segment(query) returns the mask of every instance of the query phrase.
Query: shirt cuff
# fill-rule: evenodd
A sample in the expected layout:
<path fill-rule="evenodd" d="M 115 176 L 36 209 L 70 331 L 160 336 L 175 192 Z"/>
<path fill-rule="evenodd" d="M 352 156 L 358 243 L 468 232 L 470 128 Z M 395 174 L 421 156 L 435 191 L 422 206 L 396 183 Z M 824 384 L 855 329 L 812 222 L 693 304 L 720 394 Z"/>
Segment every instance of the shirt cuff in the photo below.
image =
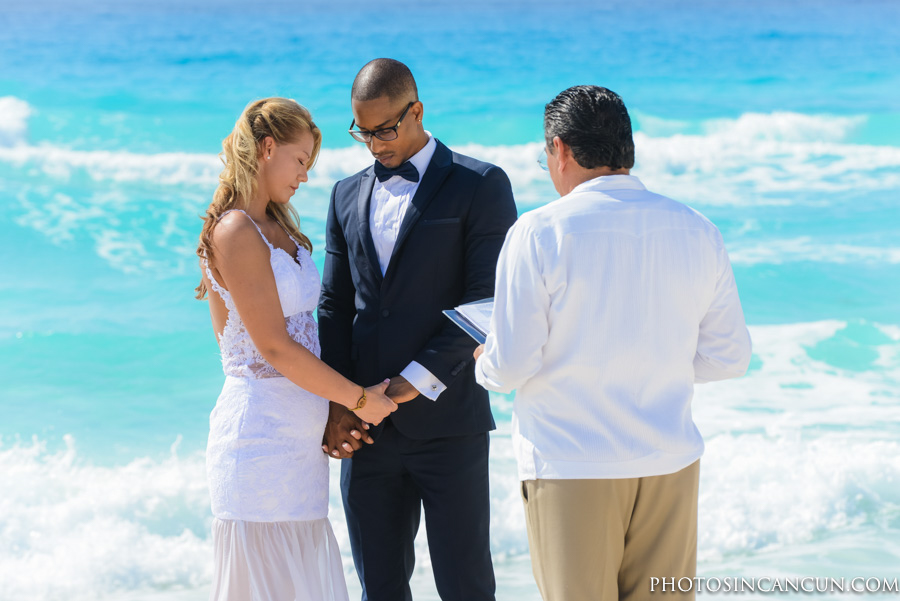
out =
<path fill-rule="evenodd" d="M 511 393 L 515 389 L 508 388 L 494 378 L 490 378 L 485 372 L 485 367 L 487 359 L 484 352 L 475 362 L 475 379 L 477 384 L 489 391 L 507 394 Z"/>
<path fill-rule="evenodd" d="M 419 393 L 435 402 L 439 396 L 447 387 L 428 370 L 416 361 L 412 361 L 404 370 L 400 372 L 400 376 L 404 377 Z"/>

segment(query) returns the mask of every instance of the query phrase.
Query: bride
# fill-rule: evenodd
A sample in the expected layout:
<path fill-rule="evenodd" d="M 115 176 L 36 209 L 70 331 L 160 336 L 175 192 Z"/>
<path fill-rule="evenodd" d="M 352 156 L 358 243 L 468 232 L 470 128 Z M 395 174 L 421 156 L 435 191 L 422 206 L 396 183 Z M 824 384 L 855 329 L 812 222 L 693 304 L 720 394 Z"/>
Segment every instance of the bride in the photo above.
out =
<path fill-rule="evenodd" d="M 225 166 L 212 202 L 207 210 L 197 252 L 201 259 L 202 280 L 196 290 L 198 300 L 208 296 L 212 323 L 220 348 L 226 381 L 210 417 L 207 469 L 212 504 L 215 574 L 210 601 L 305 601 L 344 600 L 348 598 L 339 551 L 328 517 L 328 460 L 321 446 L 330 400 L 352 409 L 365 422 L 377 424 L 398 406 L 385 395 L 386 382 L 366 388 L 351 382 L 319 360 L 318 330 L 312 315 L 320 293 L 319 273 L 310 256 L 311 242 L 300 230 L 290 200 L 314 163 L 321 144 L 321 134 L 307 110 L 291 99 L 269 98 L 250 103 L 223 144 Z"/>

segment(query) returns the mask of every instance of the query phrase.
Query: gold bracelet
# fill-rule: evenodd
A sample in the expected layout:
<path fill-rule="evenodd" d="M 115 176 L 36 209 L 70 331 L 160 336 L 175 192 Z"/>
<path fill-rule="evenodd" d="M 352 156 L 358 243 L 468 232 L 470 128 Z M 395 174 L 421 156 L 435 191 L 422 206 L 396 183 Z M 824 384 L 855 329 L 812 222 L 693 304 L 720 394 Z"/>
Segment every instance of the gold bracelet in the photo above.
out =
<path fill-rule="evenodd" d="M 358 399 L 356 407 L 349 410 L 356 411 L 361 409 L 365 407 L 367 399 L 366 396 L 366 392 L 365 387 L 361 387 L 362 389 L 362 396 Z"/>

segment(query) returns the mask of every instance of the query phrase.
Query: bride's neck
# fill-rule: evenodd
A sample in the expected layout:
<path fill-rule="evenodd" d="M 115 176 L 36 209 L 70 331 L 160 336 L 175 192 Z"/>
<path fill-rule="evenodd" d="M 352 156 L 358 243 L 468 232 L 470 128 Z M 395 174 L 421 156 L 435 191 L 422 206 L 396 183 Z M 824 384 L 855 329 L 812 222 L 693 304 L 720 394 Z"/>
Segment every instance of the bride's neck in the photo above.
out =
<path fill-rule="evenodd" d="M 258 223 L 263 223 L 266 219 L 266 208 L 269 202 L 268 196 L 265 190 L 259 189 L 257 193 L 256 197 L 251 201 L 246 211 L 251 218 Z"/>

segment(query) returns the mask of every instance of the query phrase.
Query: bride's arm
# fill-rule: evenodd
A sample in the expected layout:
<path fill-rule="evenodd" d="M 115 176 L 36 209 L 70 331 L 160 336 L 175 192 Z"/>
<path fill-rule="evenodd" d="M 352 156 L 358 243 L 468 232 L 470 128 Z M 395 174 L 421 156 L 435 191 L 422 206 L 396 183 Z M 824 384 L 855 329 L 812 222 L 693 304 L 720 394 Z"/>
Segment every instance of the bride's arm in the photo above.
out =
<path fill-rule="evenodd" d="M 306 348 L 292 339 L 287 331 L 270 261 L 270 251 L 251 220 L 238 213 L 232 213 L 221 220 L 212 234 L 213 259 L 225 287 L 229 291 L 249 335 L 262 356 L 280 373 L 299 386 L 312 393 L 353 409 L 362 395 L 361 387 L 346 378 L 320 360 Z M 358 411 L 360 418 L 376 424 L 391 411 L 396 410 L 396 404 L 383 394 L 383 384 L 368 388 L 366 408 Z"/>

